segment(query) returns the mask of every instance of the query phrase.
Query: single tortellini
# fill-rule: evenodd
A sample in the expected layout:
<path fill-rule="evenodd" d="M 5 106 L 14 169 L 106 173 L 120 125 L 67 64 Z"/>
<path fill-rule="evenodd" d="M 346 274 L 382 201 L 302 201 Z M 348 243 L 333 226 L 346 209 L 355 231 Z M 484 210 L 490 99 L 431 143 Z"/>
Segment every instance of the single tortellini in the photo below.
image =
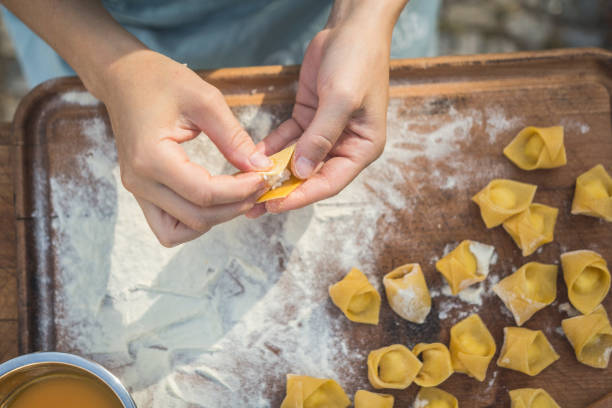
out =
<path fill-rule="evenodd" d="M 329 288 L 329 294 L 333 302 L 346 316 L 351 321 L 376 325 L 379 321 L 379 315 L 381 300 L 380 295 L 367 279 L 365 275 L 356 268 L 352 268 L 344 278 Z"/>
<path fill-rule="evenodd" d="M 486 187 L 475 195 L 472 199 L 480 208 L 481 216 L 487 228 L 491 228 L 499 225 L 509 218 L 524 211 L 531 204 L 537 188 L 537 186 L 506 179 L 494 179 Z"/>
<path fill-rule="evenodd" d="M 598 253 L 588 250 L 578 250 L 562 254 L 561 257 L 564 279 L 568 289 L 568 297 L 573 306 L 583 314 L 587 314 L 594 310 L 604 299 L 610 288 L 610 273 L 607 267 L 607 263 Z"/>
<path fill-rule="evenodd" d="M 350 400 L 341 387 L 337 382 L 331 379 L 326 379 L 288 374 L 287 377 L 286 396 L 281 404 L 281 408 L 317 408 L 321 407 L 336 408 L 347 408 L 350 404 Z"/>
<path fill-rule="evenodd" d="M 405 389 L 412 383 L 423 365 L 419 359 L 406 347 L 399 344 L 384 347 L 370 352 L 367 360 L 368 370 L 368 378 L 373 387 L 377 389 L 385 388 L 398 389 Z"/>
<path fill-rule="evenodd" d="M 464 240 L 458 246 L 445 256 L 436 262 L 436 268 L 445 278 L 450 286 L 451 292 L 455 295 L 467 287 L 473 284 L 484 280 L 489 272 L 489 268 L 495 252 L 495 247 L 474 241 Z"/>
<path fill-rule="evenodd" d="M 464 373 L 482 382 L 486 376 L 488 366 L 496 351 L 496 347 L 495 342 L 491 334 L 481 319 L 477 314 L 473 314 L 454 325 L 450 331 L 450 352 L 454 370 L 458 372 Z"/>
<path fill-rule="evenodd" d="M 447 347 L 441 343 L 418 343 L 413 349 L 414 354 L 421 359 L 424 364 L 414 380 L 417 385 L 424 387 L 431 387 L 439 385 L 447 379 L 454 372 L 452 365 L 450 353 Z"/>
<path fill-rule="evenodd" d="M 419 264 L 406 264 L 395 269 L 387 274 L 383 278 L 383 283 L 388 301 L 391 309 L 401 317 L 409 321 L 420 324 L 424 322 L 431 308 L 431 297 L 422 271 Z"/>
<path fill-rule="evenodd" d="M 535 262 L 531 262 L 520 267 L 517 271 L 503 279 L 492 288 L 495 293 L 499 296 L 506 306 L 513 314 L 516 323 L 519 327 L 530 318 L 538 311 L 546 306 L 551 304 L 556 298 L 557 286 L 556 286 L 558 270 L 557 266 Z"/>
<path fill-rule="evenodd" d="M 517 166 L 523 170 L 546 169 L 554 168 L 562 166 L 567 163 L 566 154 L 563 138 L 564 134 L 562 125 L 544 128 L 532 127 L 527 127 L 520 131 L 516 137 L 504 148 L 503 152 L 505 156 Z"/>
<path fill-rule="evenodd" d="M 588 314 L 569 318 L 562 321 L 562 327 L 565 334 L 574 349 L 577 359 L 582 363 L 597 368 L 607 368 L 612 350 L 612 328 L 606 312 L 601 304 L 594 311 Z"/>
<path fill-rule="evenodd" d="M 559 359 L 560 357 L 555 351 L 545 336 L 542 331 L 516 327 L 506 327 L 504 330 L 504 343 L 497 362 L 498 366 L 522 372 L 531 376 L 535 376 L 547 367 Z"/>
<path fill-rule="evenodd" d="M 458 408 L 458 399 L 451 394 L 441 389 L 434 387 L 424 388 L 426 387 L 420 389 L 413 404 L 413 408 Z"/>
<path fill-rule="evenodd" d="M 355 395 L 355 400 L 354 402 L 355 408 L 393 408 L 394 402 L 394 398 L 392 395 L 384 394 L 374 393 L 364 390 L 358 390 Z"/>
<path fill-rule="evenodd" d="M 606 171 L 603 165 L 599 164 L 577 178 L 575 192 L 571 210 L 572 214 L 580 214 L 602 218 L 608 222 L 612 222 L 612 178 Z"/>
<path fill-rule="evenodd" d="M 533 388 L 522 388 L 509 391 L 509 395 L 511 400 L 511 408 L 561 408 L 546 391 L 540 388 L 537 389 Z"/>
<path fill-rule="evenodd" d="M 290 164 L 295 148 L 294 144 L 275 154 L 268 158 L 273 162 L 273 166 L 270 170 L 258 172 L 267 182 L 271 189 L 258 198 L 257 202 L 259 203 L 274 199 L 282 198 L 287 196 L 305 181 L 294 176 L 291 171 Z"/>
<path fill-rule="evenodd" d="M 503 227 L 513 239 L 517 245 L 522 251 L 522 256 L 528 256 L 532 254 L 541 246 L 554 241 L 554 229 L 559 209 L 541 204 L 533 203 L 524 211 L 510 218 L 503 223 Z"/>

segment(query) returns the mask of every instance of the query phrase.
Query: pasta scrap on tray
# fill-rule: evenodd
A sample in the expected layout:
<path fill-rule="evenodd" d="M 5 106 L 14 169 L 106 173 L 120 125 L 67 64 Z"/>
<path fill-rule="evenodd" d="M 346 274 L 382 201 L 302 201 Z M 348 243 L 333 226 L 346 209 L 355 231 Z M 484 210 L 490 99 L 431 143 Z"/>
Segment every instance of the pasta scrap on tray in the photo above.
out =
<path fill-rule="evenodd" d="M 495 251 L 495 247 L 474 241 L 464 240 L 458 246 L 445 256 L 436 262 L 435 267 L 445 278 L 449 285 L 453 295 L 457 294 L 462 290 L 471 285 L 484 280 L 488 274 L 490 265 Z"/>
<path fill-rule="evenodd" d="M 286 396 L 281 404 L 281 408 L 315 408 L 324 406 L 331 408 L 347 408 L 350 404 L 350 400 L 341 387 L 337 382 L 331 379 L 327 379 L 289 374 L 287 376 Z"/>
<path fill-rule="evenodd" d="M 562 327 L 565 334 L 574 349 L 577 360 L 584 364 L 597 368 L 607 368 L 612 350 L 612 328 L 607 314 L 603 306 L 599 305 L 595 310 L 588 314 L 562 320 Z"/>
<path fill-rule="evenodd" d="M 450 353 L 446 345 L 439 343 L 419 343 L 412 349 L 415 356 L 419 357 L 424 364 L 414 380 L 417 385 L 424 387 L 432 387 L 440 384 L 450 377 L 454 370 L 453 370 Z"/>
<path fill-rule="evenodd" d="M 568 297 L 573 306 L 583 314 L 587 314 L 593 311 L 604 299 L 610 288 L 611 277 L 606 262 L 598 253 L 588 250 L 578 250 L 561 254 L 561 260 L 563 271 L 564 280 L 568 289 Z"/>
<path fill-rule="evenodd" d="M 491 334 L 480 317 L 476 314 L 473 314 L 457 323 L 450 329 L 450 352 L 454 370 L 458 372 L 464 373 L 482 382 L 485 379 L 488 366 L 494 355 L 496 350 L 495 342 Z"/>
<path fill-rule="evenodd" d="M 546 391 L 540 388 L 522 388 L 509 391 L 509 395 L 511 400 L 511 408 L 561 408 Z"/>
<path fill-rule="evenodd" d="M 577 177 L 575 191 L 571 213 L 574 214 L 581 214 L 601 218 L 612 223 L 612 178 L 606 171 L 603 165 L 599 164 Z"/>
<path fill-rule="evenodd" d="M 257 202 L 259 203 L 274 199 L 283 198 L 287 196 L 305 181 L 296 177 L 291 173 L 290 164 L 295 148 L 295 144 L 269 157 L 273 164 L 272 169 L 265 171 L 259 173 L 267 182 L 271 189 L 258 198 Z"/>
<path fill-rule="evenodd" d="M 384 276 L 383 281 L 388 302 L 392 310 L 404 319 L 419 324 L 424 322 L 431 309 L 431 297 L 422 271 L 419 264 L 406 264 L 395 269 Z"/>
<path fill-rule="evenodd" d="M 506 327 L 504 330 L 504 343 L 497 362 L 498 366 L 522 372 L 533 377 L 560 358 L 545 336 L 542 331 L 516 327 Z"/>
<path fill-rule="evenodd" d="M 458 401 L 456 397 L 449 393 L 441 389 L 434 387 L 424 388 L 426 387 L 420 389 L 412 406 L 414 408 L 458 408 Z"/>
<path fill-rule="evenodd" d="M 329 288 L 329 294 L 333 302 L 346 316 L 350 321 L 376 325 L 379 321 L 379 317 L 381 298 L 377 291 L 368 280 L 366 276 L 358 269 L 352 268 L 344 278 Z"/>
<path fill-rule="evenodd" d="M 547 243 L 553 242 L 554 238 L 554 229 L 559 209 L 542 204 L 532 203 L 527 209 L 520 213 L 511 217 L 503 223 L 503 227 L 509 234 L 517 245 L 522 251 L 522 256 L 528 256 L 534 253 L 538 248 Z"/>
<path fill-rule="evenodd" d="M 481 216 L 487 228 L 492 228 L 501 224 L 509 218 L 526 210 L 532 202 L 537 188 L 537 186 L 506 179 L 494 179 L 485 188 L 471 198 L 480 208 Z"/>
<path fill-rule="evenodd" d="M 394 402 L 394 398 L 392 395 L 375 393 L 364 390 L 358 390 L 355 395 L 355 403 L 354 401 L 355 408 L 393 408 Z"/>
<path fill-rule="evenodd" d="M 520 267 L 517 271 L 498 282 L 492 289 L 500 298 L 511 312 L 517 325 L 520 326 L 533 316 L 536 312 L 549 305 L 556 299 L 557 285 L 556 285 L 558 270 L 558 266 L 534 262 L 530 262 Z"/>
<path fill-rule="evenodd" d="M 564 134 L 562 125 L 544 128 L 534 127 L 527 127 L 520 131 L 516 137 L 505 147 L 503 151 L 504 155 L 518 167 L 524 170 L 545 169 L 560 167 L 567 163 L 566 154 L 563 138 Z"/>
<path fill-rule="evenodd" d="M 412 383 L 423 365 L 419 359 L 406 347 L 400 344 L 393 345 L 374 350 L 369 353 L 367 362 L 368 370 L 368 378 L 373 387 L 377 389 L 385 388 L 396 389 L 405 389 Z"/>

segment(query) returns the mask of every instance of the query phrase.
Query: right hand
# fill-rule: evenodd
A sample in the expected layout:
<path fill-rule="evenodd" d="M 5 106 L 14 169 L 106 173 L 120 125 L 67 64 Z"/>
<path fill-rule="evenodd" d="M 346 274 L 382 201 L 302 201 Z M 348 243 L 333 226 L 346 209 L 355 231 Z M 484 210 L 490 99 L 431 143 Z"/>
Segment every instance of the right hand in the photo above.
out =
<path fill-rule="evenodd" d="M 115 137 L 123 185 L 135 196 L 151 228 L 162 245 L 169 247 L 197 238 L 215 225 L 233 219 L 252 208 L 257 198 L 266 191 L 266 183 L 260 176 L 251 171 L 268 169 L 272 164 L 264 154 L 256 151 L 252 140 L 233 115 L 219 90 L 206 82 L 185 66 L 157 53 L 147 50 L 142 50 L 124 56 L 110 66 L 105 76 L 104 93 L 100 95 L 107 108 Z M 206 133 L 229 162 L 245 174 L 213 176 L 204 168 L 190 161 L 180 144 L 198 136 L 200 132 Z"/>

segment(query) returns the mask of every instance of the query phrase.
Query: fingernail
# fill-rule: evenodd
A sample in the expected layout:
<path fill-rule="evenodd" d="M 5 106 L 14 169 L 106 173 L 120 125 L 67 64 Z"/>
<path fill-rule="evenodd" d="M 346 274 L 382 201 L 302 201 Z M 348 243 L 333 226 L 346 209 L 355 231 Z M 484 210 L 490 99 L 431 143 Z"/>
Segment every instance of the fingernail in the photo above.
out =
<path fill-rule="evenodd" d="M 316 165 L 309 159 L 300 155 L 295 164 L 295 170 L 297 174 L 296 175 L 298 178 L 305 179 L 309 177 L 312 173 Z"/>
<path fill-rule="evenodd" d="M 273 164 L 272 162 L 266 155 L 259 151 L 257 151 L 251 155 L 249 159 L 250 162 L 256 169 L 265 170 L 271 167 Z"/>

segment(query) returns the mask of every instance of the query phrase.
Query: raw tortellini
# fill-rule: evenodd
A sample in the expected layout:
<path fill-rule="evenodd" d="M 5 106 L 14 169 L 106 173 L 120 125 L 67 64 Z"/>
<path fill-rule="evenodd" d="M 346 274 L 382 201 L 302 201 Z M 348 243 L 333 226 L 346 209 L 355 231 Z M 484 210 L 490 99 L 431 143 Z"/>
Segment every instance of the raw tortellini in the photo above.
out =
<path fill-rule="evenodd" d="M 486 187 L 475 195 L 472 199 L 475 203 L 479 205 L 482 218 L 487 228 L 491 228 L 499 225 L 512 216 L 520 213 L 527 209 L 532 202 L 537 186 L 506 179 L 494 179 Z"/>
<path fill-rule="evenodd" d="M 498 366 L 511 369 L 522 372 L 531 376 L 537 375 L 544 369 L 560 358 L 546 338 L 542 331 L 516 327 L 506 327 L 504 330 L 504 343 L 497 362 Z"/>
<path fill-rule="evenodd" d="M 445 391 L 435 387 L 429 388 L 421 388 L 418 393 L 415 401 L 412 407 L 425 408 L 458 408 L 458 402 L 456 397 Z"/>
<path fill-rule="evenodd" d="M 444 276 L 450 286 L 451 292 L 455 295 L 467 287 L 473 284 L 484 280 L 489 272 L 489 266 L 492 260 L 494 253 L 494 247 L 474 241 L 464 240 L 457 247 L 441 259 L 436 262 L 436 267 L 440 273 Z"/>
<path fill-rule="evenodd" d="M 336 408 L 347 408 L 350 404 L 350 400 L 338 383 L 331 379 L 325 379 L 289 374 L 287 378 L 286 396 L 281 404 L 281 408 L 317 408 L 321 407 Z"/>
<path fill-rule="evenodd" d="M 380 295 L 367 279 L 365 275 L 357 269 L 353 267 L 343 279 L 330 287 L 328 291 L 333 302 L 346 316 L 351 321 L 376 325 L 379 321 L 379 315 L 381 300 Z"/>
<path fill-rule="evenodd" d="M 547 169 L 563 166 L 567 163 L 565 147 L 563 141 L 563 126 L 555 126 L 546 128 L 530 127 L 524 128 L 503 150 L 504 155 L 522 170 Z"/>
<path fill-rule="evenodd" d="M 418 343 L 413 349 L 413 353 L 420 358 L 423 363 L 422 367 L 414 380 L 417 385 L 424 387 L 431 387 L 439 385 L 447 379 L 453 372 L 453 370 L 450 353 L 447 347 L 441 343 Z"/>
<path fill-rule="evenodd" d="M 271 156 L 270 159 L 273 163 L 272 169 L 263 172 L 259 172 L 267 182 L 271 189 L 258 198 L 257 202 L 259 203 L 274 199 L 282 198 L 287 196 L 299 186 L 303 183 L 303 180 L 299 179 L 292 174 L 290 168 L 290 164 L 295 148 L 295 144 Z"/>
<path fill-rule="evenodd" d="M 516 323 L 519 327 L 539 310 L 552 303 L 556 297 L 556 285 L 558 269 L 557 265 L 551 265 L 535 262 L 531 262 L 520 267 L 517 271 L 503 279 L 492 288 L 495 293 L 499 296 L 506 306 L 513 314 Z"/>
<path fill-rule="evenodd" d="M 571 210 L 572 214 L 582 214 L 602 218 L 608 222 L 612 222 L 612 178 L 606 171 L 603 165 L 599 164 L 577 178 L 575 192 Z"/>
<path fill-rule="evenodd" d="M 610 288 L 610 273 L 607 267 L 607 263 L 598 253 L 588 250 L 578 250 L 562 254 L 561 257 L 564 279 L 568 289 L 568 297 L 573 306 L 583 314 L 587 314 L 594 310 L 604 299 Z"/>
<path fill-rule="evenodd" d="M 423 323 L 425 320 L 431 308 L 431 299 L 427 285 L 422 271 L 419 264 L 406 264 L 395 269 L 384 276 L 383 283 L 388 301 L 390 306 L 393 311 L 406 320 L 416 323 Z"/>
<path fill-rule="evenodd" d="M 493 337 L 481 319 L 477 314 L 473 314 L 454 325 L 450 331 L 450 352 L 454 370 L 458 372 L 464 373 L 482 382 L 485 378 L 488 366 L 496 350 L 496 346 Z"/>
<path fill-rule="evenodd" d="M 594 311 L 588 314 L 569 318 L 562 321 L 562 328 L 569 341 L 574 349 L 577 359 L 582 363 L 597 368 L 607 368 L 612 350 L 612 328 L 606 312 L 601 304 Z"/>
<path fill-rule="evenodd" d="M 546 391 L 540 388 L 536 389 L 532 388 L 522 388 L 509 391 L 509 395 L 511 400 L 511 408 L 561 408 Z"/>
<path fill-rule="evenodd" d="M 377 389 L 385 388 L 400 389 L 405 389 L 412 383 L 423 365 L 419 359 L 406 347 L 400 344 L 397 344 L 371 351 L 369 354 L 367 362 L 368 368 L 368 378 L 373 387 Z"/>
<path fill-rule="evenodd" d="M 554 236 L 554 229 L 559 209 L 541 204 L 533 203 L 524 211 L 511 217 L 503 223 L 503 227 L 510 235 L 521 250 L 523 256 L 528 256 L 535 252 L 539 247 L 547 243 L 553 242 Z"/>
<path fill-rule="evenodd" d="M 358 390 L 355 395 L 355 408 L 393 408 L 394 402 L 394 398 L 392 395 L 375 393 L 363 390 Z"/>

